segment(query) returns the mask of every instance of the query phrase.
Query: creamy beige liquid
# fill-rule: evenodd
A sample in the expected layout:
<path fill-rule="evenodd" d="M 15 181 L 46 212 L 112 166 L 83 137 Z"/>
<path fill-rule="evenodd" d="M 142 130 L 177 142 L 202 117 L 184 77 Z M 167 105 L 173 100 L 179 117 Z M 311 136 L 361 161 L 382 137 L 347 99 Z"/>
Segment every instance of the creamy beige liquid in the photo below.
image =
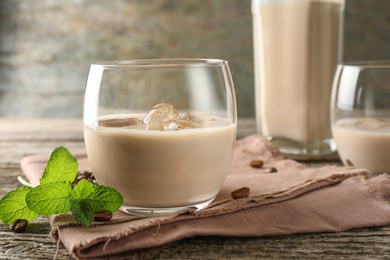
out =
<path fill-rule="evenodd" d="M 221 188 L 226 176 L 232 155 L 236 129 L 235 125 L 229 125 L 223 120 L 218 120 L 204 128 L 185 129 L 174 131 L 144 130 L 118 127 L 84 126 L 84 134 L 88 158 L 98 183 L 116 188 L 122 194 L 125 206 L 148 207 L 175 207 L 191 205 L 207 201 L 215 197 Z"/>
<path fill-rule="evenodd" d="M 371 118 L 360 118 L 356 119 L 346 119 L 338 121 L 332 126 L 333 135 L 337 145 L 339 154 L 345 164 L 347 165 L 351 164 L 357 167 L 365 168 L 372 171 L 383 172 L 390 173 L 390 118 L 378 120 Z"/>
<path fill-rule="evenodd" d="M 256 111 L 258 126 L 261 125 L 262 135 L 284 138 L 300 142 L 311 142 L 331 138 L 329 111 L 330 95 L 332 82 L 338 59 L 341 10 L 345 0 L 281 0 L 277 1 L 253 1 L 252 10 L 254 17 L 255 71 L 256 95 L 260 102 L 256 102 Z"/>

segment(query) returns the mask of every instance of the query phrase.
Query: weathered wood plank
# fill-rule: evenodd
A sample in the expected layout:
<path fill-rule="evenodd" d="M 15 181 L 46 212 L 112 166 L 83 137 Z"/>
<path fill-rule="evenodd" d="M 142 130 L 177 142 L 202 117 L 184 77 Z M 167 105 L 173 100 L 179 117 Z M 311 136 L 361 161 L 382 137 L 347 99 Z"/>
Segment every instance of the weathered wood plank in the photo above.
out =
<path fill-rule="evenodd" d="M 70 151 L 75 152 L 85 151 L 84 141 L 70 141 L 58 140 L 56 141 L 25 141 L 21 142 L 17 141 L 0 141 L 0 164 L 4 167 L 19 167 L 21 159 L 25 156 L 33 154 L 47 153 L 50 154 L 55 148 L 59 146 L 63 146 L 69 149 Z"/>
<path fill-rule="evenodd" d="M 190 239 L 170 245 L 155 255 L 155 259 L 185 259 L 189 256 L 193 259 L 200 259 L 205 257 L 209 259 L 215 259 L 222 258 L 235 259 L 239 258 L 246 259 L 315 259 L 319 258 L 324 259 L 385 259 L 390 257 L 390 247 L 387 240 L 382 235 L 385 231 L 387 236 L 390 234 L 388 229 L 366 229 L 356 231 L 339 233 L 304 235 L 298 235 L 283 237 L 261 238 L 198 238 Z"/>
<path fill-rule="evenodd" d="M 153 259 L 245 259 L 311 259 L 320 257 L 324 259 L 389 259 L 390 255 L 390 245 L 388 245 L 389 228 L 366 229 L 348 232 L 323 234 L 296 235 L 284 237 L 258 238 L 237 238 L 201 237 L 188 239 L 171 244 L 155 251 L 149 257 Z M 57 246 L 49 240 L 46 231 L 47 227 L 39 226 L 32 230 L 27 230 L 27 233 L 19 234 L 14 234 L 6 230 L 0 230 L 0 236 L 4 238 L 0 240 L 0 257 L 10 259 L 16 259 L 15 256 L 31 259 L 49 259 L 53 257 Z M 69 259 L 68 252 L 60 245 L 58 259 Z"/>
<path fill-rule="evenodd" d="M 21 233 L 14 233 L 5 225 L 0 225 L 0 258 L 3 259 L 52 259 L 55 254 L 57 246 L 49 237 L 50 227 L 46 217 L 39 217 L 27 226 L 25 232 Z M 57 259 L 69 259 L 70 257 L 66 249 L 61 245 L 60 245 Z"/>

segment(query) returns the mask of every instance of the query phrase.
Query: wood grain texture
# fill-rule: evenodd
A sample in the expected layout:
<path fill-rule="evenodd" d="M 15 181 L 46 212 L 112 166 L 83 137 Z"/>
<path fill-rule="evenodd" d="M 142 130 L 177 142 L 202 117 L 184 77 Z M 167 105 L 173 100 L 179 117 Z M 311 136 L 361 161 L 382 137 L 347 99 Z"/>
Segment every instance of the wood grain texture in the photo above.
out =
<path fill-rule="evenodd" d="M 310 234 L 262 238 L 247 238 L 197 237 L 183 240 L 152 251 L 147 258 L 154 259 L 304 259 L 390 259 L 390 226 L 380 228 L 370 228 L 338 233 Z M 24 155 L 45 152 L 50 153 L 55 146 L 62 145 L 76 151 L 82 151 L 84 147 L 82 135 L 82 126 L 80 120 L 22 120 L 0 119 L 0 196 L 20 185 L 15 178 L 22 173 L 18 163 Z M 56 244 L 51 241 L 49 237 L 50 227 L 45 217 L 40 217 L 29 224 L 24 233 L 15 234 L 6 225 L 0 224 L 0 259 L 52 259 L 56 251 Z M 64 247 L 60 244 L 57 259 L 72 259 Z M 239 124 L 247 126 L 246 133 L 253 131 L 254 123 Z"/>

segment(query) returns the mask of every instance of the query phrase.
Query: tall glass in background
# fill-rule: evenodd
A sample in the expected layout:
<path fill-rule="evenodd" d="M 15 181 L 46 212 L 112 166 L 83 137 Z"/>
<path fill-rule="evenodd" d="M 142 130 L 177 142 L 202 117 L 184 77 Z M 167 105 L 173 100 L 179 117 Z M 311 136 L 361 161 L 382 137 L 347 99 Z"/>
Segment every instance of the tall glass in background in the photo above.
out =
<path fill-rule="evenodd" d="M 331 133 L 329 109 L 332 82 L 336 68 L 341 56 L 342 27 L 344 4 L 344 0 L 252 0 L 253 23 L 254 33 L 256 116 L 258 132 L 266 136 L 280 148 L 281 152 L 292 158 L 305 160 L 316 159 L 321 159 L 335 153 L 336 149 Z"/>

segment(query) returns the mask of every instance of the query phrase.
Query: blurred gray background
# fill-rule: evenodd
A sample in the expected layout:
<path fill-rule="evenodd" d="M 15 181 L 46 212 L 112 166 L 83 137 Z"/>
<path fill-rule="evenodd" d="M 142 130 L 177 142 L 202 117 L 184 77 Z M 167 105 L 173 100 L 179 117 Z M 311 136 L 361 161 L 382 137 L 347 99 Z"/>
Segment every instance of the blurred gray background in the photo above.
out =
<path fill-rule="evenodd" d="M 0 117 L 81 117 L 86 76 L 90 62 L 102 60 L 181 57 L 212 58 L 228 59 L 232 73 L 236 90 L 239 117 L 254 117 L 254 85 L 251 0 L 111 0 L 0 0 Z M 347 0 L 345 16 L 344 43 L 344 61 L 384 59 L 390 59 L 390 0 Z"/>

